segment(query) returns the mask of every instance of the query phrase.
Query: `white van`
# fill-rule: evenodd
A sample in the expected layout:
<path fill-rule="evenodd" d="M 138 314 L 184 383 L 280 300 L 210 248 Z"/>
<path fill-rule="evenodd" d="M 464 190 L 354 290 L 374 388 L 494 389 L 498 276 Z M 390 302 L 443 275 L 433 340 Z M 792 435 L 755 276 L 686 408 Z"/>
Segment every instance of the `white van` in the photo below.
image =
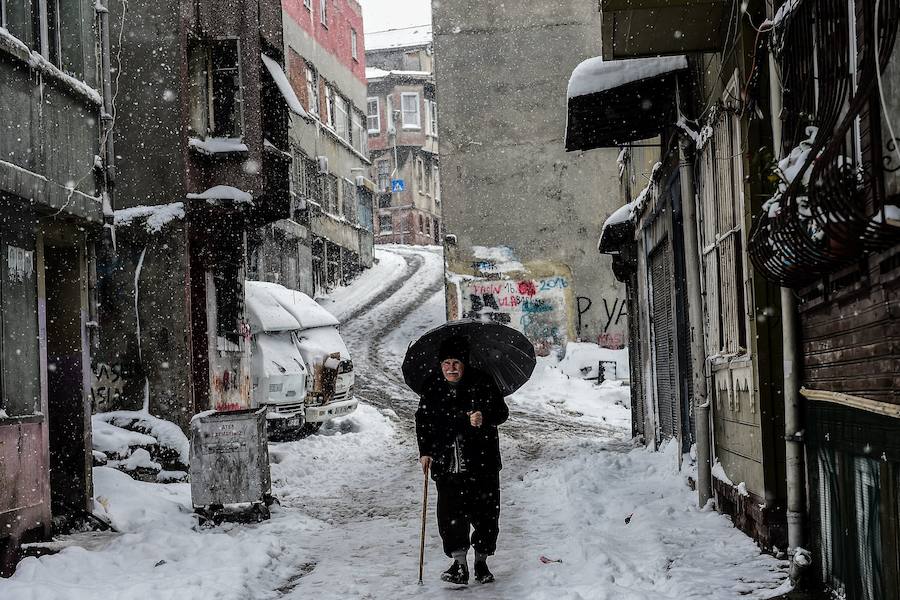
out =
<path fill-rule="evenodd" d="M 269 436 L 273 439 L 293 437 L 314 432 L 327 420 L 354 412 L 359 402 L 353 397 L 354 373 L 350 354 L 338 331 L 338 320 L 305 294 L 272 283 L 247 281 L 245 297 L 246 312 L 251 332 L 251 376 L 253 405 L 267 407 Z"/>

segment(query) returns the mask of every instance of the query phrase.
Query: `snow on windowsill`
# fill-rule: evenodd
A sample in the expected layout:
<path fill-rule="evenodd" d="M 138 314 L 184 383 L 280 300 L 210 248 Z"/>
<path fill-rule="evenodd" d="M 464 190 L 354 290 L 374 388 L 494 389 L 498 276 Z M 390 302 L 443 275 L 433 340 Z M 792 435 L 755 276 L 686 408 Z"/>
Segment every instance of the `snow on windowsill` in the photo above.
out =
<path fill-rule="evenodd" d="M 189 137 L 189 147 L 205 154 L 212 155 L 226 153 L 245 153 L 250 151 L 241 138 L 233 138 L 211 137 L 203 139 L 195 137 Z"/>
<path fill-rule="evenodd" d="M 590 58 L 582 62 L 573 70 L 568 84 L 567 98 L 571 99 L 577 97 L 601 92 L 619 87 L 623 85 L 685 69 L 688 67 L 686 56 L 672 56 L 611 61 L 604 61 L 599 57 Z"/>

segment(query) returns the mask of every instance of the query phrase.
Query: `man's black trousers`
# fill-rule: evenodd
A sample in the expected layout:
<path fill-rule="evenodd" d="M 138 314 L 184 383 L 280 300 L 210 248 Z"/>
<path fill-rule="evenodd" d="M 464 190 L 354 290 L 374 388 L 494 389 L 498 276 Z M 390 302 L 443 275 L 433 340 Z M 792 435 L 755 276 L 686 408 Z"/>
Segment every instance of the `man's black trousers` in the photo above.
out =
<path fill-rule="evenodd" d="M 499 529 L 500 495 L 499 490 L 499 473 L 494 473 L 472 475 L 464 473 L 458 474 L 445 474 L 436 479 L 437 493 L 437 520 L 445 554 L 451 558 L 454 551 L 467 551 L 470 545 L 470 527 L 472 528 L 471 545 L 477 553 L 494 555 Z"/>

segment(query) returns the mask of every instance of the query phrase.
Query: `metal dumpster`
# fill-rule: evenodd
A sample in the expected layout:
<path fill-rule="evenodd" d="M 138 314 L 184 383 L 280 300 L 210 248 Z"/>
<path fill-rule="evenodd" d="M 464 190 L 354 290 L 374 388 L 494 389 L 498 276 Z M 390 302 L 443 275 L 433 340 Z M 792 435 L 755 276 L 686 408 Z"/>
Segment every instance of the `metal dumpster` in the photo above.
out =
<path fill-rule="evenodd" d="M 250 514 L 258 520 L 270 517 L 268 507 L 272 500 L 266 429 L 266 408 L 259 409 L 221 412 L 214 411 L 198 414 L 191 421 L 190 468 L 192 503 L 202 522 L 206 520 L 221 521 L 232 516 L 240 518 Z"/>

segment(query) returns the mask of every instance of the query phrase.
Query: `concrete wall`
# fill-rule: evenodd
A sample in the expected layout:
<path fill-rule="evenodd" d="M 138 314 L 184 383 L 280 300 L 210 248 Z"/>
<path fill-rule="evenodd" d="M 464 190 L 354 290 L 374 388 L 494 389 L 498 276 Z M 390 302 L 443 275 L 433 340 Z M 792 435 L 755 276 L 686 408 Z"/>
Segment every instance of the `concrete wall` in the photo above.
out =
<path fill-rule="evenodd" d="M 509 258 L 524 265 L 513 277 L 525 281 L 561 277 L 566 287 L 554 343 L 577 338 L 623 344 L 625 340 L 624 289 L 612 276 L 609 257 L 599 256 L 596 246 L 603 220 L 618 207 L 619 199 L 614 150 L 571 154 L 564 152 L 567 80 L 578 62 L 600 54 L 600 16 L 594 0 L 572 0 L 556 3 L 536 3 L 523 0 L 490 3 L 473 0 L 445 0 L 434 6 L 436 85 L 438 99 L 444 224 L 446 233 L 456 235 L 456 245 L 447 246 L 448 267 L 455 273 L 491 277 L 497 274 L 479 272 L 473 246 L 509 247 Z M 452 288 L 448 294 L 448 309 L 454 318 L 454 297 L 459 293 Z"/>

